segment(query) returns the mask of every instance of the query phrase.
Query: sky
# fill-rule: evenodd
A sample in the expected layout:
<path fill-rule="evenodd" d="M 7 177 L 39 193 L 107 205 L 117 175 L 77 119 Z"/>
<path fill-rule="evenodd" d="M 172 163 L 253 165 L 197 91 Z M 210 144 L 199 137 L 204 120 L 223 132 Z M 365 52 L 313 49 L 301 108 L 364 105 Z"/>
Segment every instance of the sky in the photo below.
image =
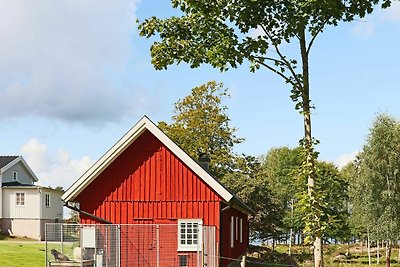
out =
<path fill-rule="evenodd" d="M 100 157 L 145 114 L 156 123 L 161 120 L 170 122 L 175 102 L 189 94 L 192 88 L 213 80 L 224 83 L 232 97 L 226 103 L 232 126 L 238 128 L 237 135 L 246 140 L 235 148 L 235 152 L 257 156 L 267 153 L 271 148 L 283 146 L 295 147 L 303 134 L 302 117 L 295 109 L 289 95 L 290 89 L 282 80 L 263 69 L 251 74 L 247 64 L 223 73 L 206 65 L 193 70 L 184 64 L 170 66 L 167 70 L 156 71 L 151 64 L 149 48 L 156 39 L 146 39 L 138 36 L 136 19 L 142 21 L 150 16 L 167 17 L 177 14 L 168 1 L 144 0 L 62 0 L 58 1 L 46 0 L 0 0 L 0 155 L 22 155 L 39 178 L 39 185 L 67 188 Z M 376 12 L 366 18 L 328 28 L 317 39 L 310 56 L 311 98 L 316 108 L 313 113 L 313 135 L 322 142 L 316 147 L 320 152 L 320 159 L 332 162 L 341 168 L 361 150 L 376 114 L 386 112 L 396 118 L 400 117 L 400 52 L 400 4 L 395 4 L 390 9 Z M 289 54 L 295 52 L 290 45 L 285 48 Z"/>

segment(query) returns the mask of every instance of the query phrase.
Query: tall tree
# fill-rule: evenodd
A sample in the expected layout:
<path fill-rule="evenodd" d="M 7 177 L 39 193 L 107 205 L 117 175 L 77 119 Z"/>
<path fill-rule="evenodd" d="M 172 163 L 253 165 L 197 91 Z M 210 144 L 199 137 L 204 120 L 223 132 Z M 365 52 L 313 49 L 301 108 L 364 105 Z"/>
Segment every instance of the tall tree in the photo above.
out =
<path fill-rule="evenodd" d="M 161 39 L 153 44 L 151 48 L 152 62 L 156 69 L 166 69 L 168 65 L 175 63 L 186 62 L 193 68 L 197 67 L 204 63 L 209 64 L 221 70 L 235 68 L 246 60 L 251 61 L 251 72 L 263 67 L 279 75 L 287 83 L 291 85 L 291 97 L 295 104 L 296 109 L 302 114 L 304 123 L 304 139 L 302 143 L 305 151 L 304 173 L 307 177 L 308 191 L 308 200 L 313 208 L 313 221 L 307 222 L 313 227 L 314 251 L 315 267 L 322 266 L 322 226 L 312 222 L 318 219 L 320 211 L 318 207 L 319 195 L 315 190 L 315 167 L 314 162 L 317 155 L 314 151 L 314 142 L 311 130 L 311 111 L 309 61 L 311 49 L 318 35 L 329 25 L 336 25 L 341 21 L 351 21 L 358 17 L 362 17 L 373 11 L 374 6 L 380 2 L 383 8 L 390 6 L 392 0 L 323 0 L 319 1 L 311 0 L 298 0 L 294 1 L 284 0 L 205 0 L 201 1 L 193 0 L 171 0 L 173 7 L 179 9 L 183 12 L 182 16 L 163 19 L 153 17 L 144 21 L 139 27 L 141 36 L 150 37 L 158 33 Z M 283 52 L 282 45 L 287 43 L 294 44 L 298 52 L 296 57 L 292 58 Z M 263 33 L 254 38 L 249 34 L 257 28 Z"/>
<path fill-rule="evenodd" d="M 260 241 L 265 241 L 276 238 L 281 235 L 283 227 L 282 224 L 282 211 L 278 201 L 275 195 L 270 188 L 267 177 L 263 173 L 259 160 L 250 156 L 239 157 L 237 164 L 237 171 L 226 174 L 222 179 L 222 181 L 227 187 L 244 201 L 251 206 L 255 213 L 255 214 L 250 223 L 250 231 L 252 239 Z"/>
<path fill-rule="evenodd" d="M 263 177 L 267 179 L 270 190 L 277 202 L 279 209 L 282 213 L 282 230 L 284 230 L 286 234 L 289 232 L 290 245 L 291 243 L 294 233 L 300 231 L 301 221 L 301 215 L 294 208 L 294 203 L 297 202 L 296 193 L 303 189 L 302 188 L 297 181 L 297 170 L 301 164 L 300 152 L 300 148 L 295 148 L 293 149 L 286 147 L 271 148 L 266 155 L 262 158 L 261 167 Z"/>
<path fill-rule="evenodd" d="M 359 170 L 351 185 L 352 190 L 353 217 L 356 219 L 361 219 L 368 222 L 360 225 L 368 228 L 375 240 L 386 240 L 387 249 L 386 262 L 386 266 L 390 266 L 390 256 L 393 243 L 399 240 L 400 236 L 400 196 L 398 193 L 400 189 L 400 122 L 392 117 L 385 114 L 381 114 L 375 120 L 363 149 L 359 156 Z"/>
<path fill-rule="evenodd" d="M 223 103 L 229 96 L 222 83 L 217 83 L 212 81 L 192 89 L 191 94 L 176 102 L 171 125 L 164 122 L 159 123 L 160 128 L 194 159 L 197 159 L 201 154 L 205 154 L 209 156 L 211 160 L 210 165 L 210 171 L 219 179 L 225 174 L 235 168 L 235 164 L 239 157 L 233 151 L 233 146 L 242 142 L 244 140 L 235 135 L 236 129 L 230 125 L 230 120 L 227 113 L 228 107 Z"/>

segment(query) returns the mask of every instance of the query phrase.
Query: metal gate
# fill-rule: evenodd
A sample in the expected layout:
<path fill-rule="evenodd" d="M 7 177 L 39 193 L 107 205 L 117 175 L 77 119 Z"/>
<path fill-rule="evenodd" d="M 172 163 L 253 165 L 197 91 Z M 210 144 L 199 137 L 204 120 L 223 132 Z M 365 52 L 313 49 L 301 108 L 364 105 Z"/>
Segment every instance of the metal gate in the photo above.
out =
<path fill-rule="evenodd" d="M 197 230 L 200 242 L 190 252 L 178 248 L 179 233 L 177 224 L 153 224 L 107 225 L 57 224 L 46 224 L 46 266 L 75 266 L 120 267 L 134 266 L 147 267 L 218 267 L 218 260 L 216 252 L 215 226 L 200 226 Z"/>

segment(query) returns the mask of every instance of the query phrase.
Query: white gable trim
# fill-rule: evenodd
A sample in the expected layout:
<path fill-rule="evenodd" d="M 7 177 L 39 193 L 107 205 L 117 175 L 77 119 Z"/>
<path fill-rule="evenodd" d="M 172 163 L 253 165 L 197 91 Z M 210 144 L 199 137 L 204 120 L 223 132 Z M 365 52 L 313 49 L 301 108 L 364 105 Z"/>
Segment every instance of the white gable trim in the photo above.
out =
<path fill-rule="evenodd" d="M 179 158 L 209 186 L 225 201 L 228 202 L 233 199 L 233 195 L 217 181 L 194 160 L 179 147 L 168 137 L 148 118 L 145 116 L 134 126 L 91 167 L 63 194 L 62 198 L 64 202 L 72 201 L 100 174 L 128 147 L 147 129 L 149 131 L 156 137 Z"/>
<path fill-rule="evenodd" d="M 24 157 L 20 156 L 18 157 L 6 165 L 2 168 L 1 167 L 0 173 L 3 173 L 12 167 L 19 162 L 21 162 L 27 170 L 35 182 L 38 182 L 38 179 L 32 170 L 27 163 L 23 158 Z"/>

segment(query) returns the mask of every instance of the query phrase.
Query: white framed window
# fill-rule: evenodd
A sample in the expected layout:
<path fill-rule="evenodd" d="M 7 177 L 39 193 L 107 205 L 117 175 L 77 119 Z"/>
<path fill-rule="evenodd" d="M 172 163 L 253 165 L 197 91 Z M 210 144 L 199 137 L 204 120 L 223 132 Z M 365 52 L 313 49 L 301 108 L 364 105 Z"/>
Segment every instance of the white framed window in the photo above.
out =
<path fill-rule="evenodd" d="M 234 246 L 234 216 L 231 216 L 230 229 L 230 244 L 233 249 Z"/>
<path fill-rule="evenodd" d="M 19 192 L 17 193 L 16 194 L 16 206 L 24 206 L 25 204 L 25 193 L 21 193 Z"/>
<path fill-rule="evenodd" d="M 49 193 L 45 193 L 45 207 L 50 207 L 50 194 Z"/>
<path fill-rule="evenodd" d="M 202 225 L 202 219 L 178 219 L 178 251 L 201 251 Z"/>
<path fill-rule="evenodd" d="M 17 171 L 13 171 L 13 180 L 16 181 L 17 181 L 18 177 L 18 172 Z"/>
<path fill-rule="evenodd" d="M 244 242 L 243 241 L 243 220 L 241 217 L 240 222 L 240 243 Z"/>

